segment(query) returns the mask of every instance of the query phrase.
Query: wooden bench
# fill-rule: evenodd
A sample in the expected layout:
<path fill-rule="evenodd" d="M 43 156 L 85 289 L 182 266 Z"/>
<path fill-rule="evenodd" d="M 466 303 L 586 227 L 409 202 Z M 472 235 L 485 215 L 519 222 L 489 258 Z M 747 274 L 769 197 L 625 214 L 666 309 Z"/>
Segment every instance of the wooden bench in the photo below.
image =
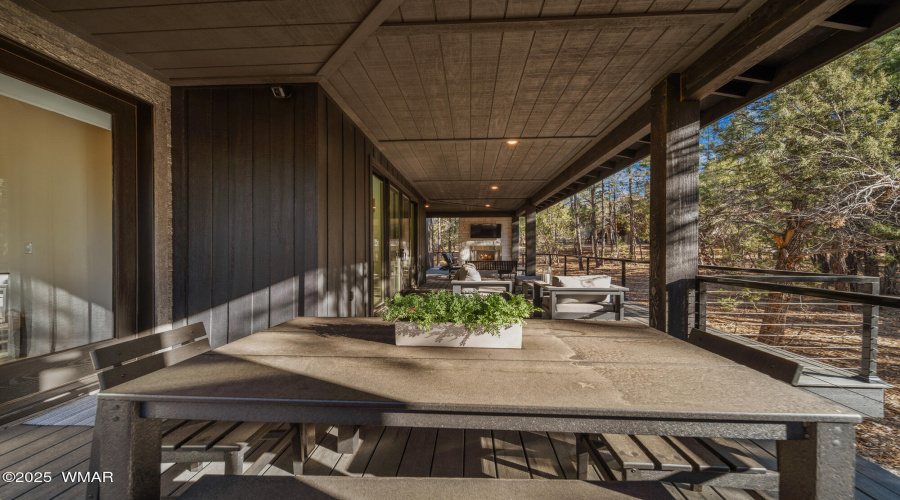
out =
<path fill-rule="evenodd" d="M 225 461 L 225 474 L 242 474 L 245 455 L 252 445 L 266 438 L 291 439 L 295 474 L 301 474 L 303 465 L 315 442 L 315 425 L 292 424 L 284 431 L 274 432 L 275 424 L 251 422 L 180 420 L 168 420 L 163 423 L 162 434 L 162 462 L 191 463 L 193 469 L 198 468 L 201 461 Z M 97 373 L 101 389 L 105 390 L 211 350 L 203 323 L 198 323 L 156 334 L 139 337 L 91 351 L 91 358 L 95 369 L 104 370 Z"/>
<path fill-rule="evenodd" d="M 768 451 L 749 440 L 714 438 L 694 438 L 662 436 L 607 434 L 594 436 L 580 435 L 578 440 L 579 478 L 586 477 L 589 460 L 601 470 L 601 476 L 620 481 L 669 481 L 694 485 L 696 490 L 703 486 L 727 487 L 758 490 L 779 490 L 779 476 L 774 450 Z"/>
<path fill-rule="evenodd" d="M 488 498 L 515 498 L 519 500 L 576 499 L 605 499 L 614 500 L 637 499 L 675 499 L 661 483 L 645 482 L 613 482 L 595 481 L 474 478 L 329 477 L 225 476 L 205 475 L 180 496 L 180 500 L 220 500 L 258 498 L 269 498 L 283 500 L 346 500 L 419 499 L 444 499 L 466 500 Z"/>
<path fill-rule="evenodd" d="M 750 440 L 602 434 L 597 436 L 579 435 L 578 449 L 580 477 L 585 477 L 588 461 L 592 461 L 610 477 L 619 480 L 662 480 L 692 484 L 763 490 L 778 490 L 778 473 L 774 450 L 765 450 Z M 688 341 L 705 349 L 759 371 L 785 383 L 796 385 L 803 367 L 792 360 L 754 349 L 724 336 L 692 328 Z"/>

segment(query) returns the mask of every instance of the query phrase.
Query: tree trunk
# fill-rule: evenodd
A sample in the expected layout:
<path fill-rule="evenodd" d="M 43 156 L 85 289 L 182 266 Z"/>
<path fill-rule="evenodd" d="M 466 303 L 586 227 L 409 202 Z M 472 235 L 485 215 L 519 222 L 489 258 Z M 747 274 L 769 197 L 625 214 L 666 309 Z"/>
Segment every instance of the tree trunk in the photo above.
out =
<path fill-rule="evenodd" d="M 606 235 L 605 231 L 606 223 L 605 192 L 606 182 L 605 180 L 601 182 L 601 194 L 600 198 L 601 204 L 600 212 L 601 218 L 601 226 L 600 230 L 601 244 L 600 254 L 601 258 L 605 257 L 606 241 Z"/>
<path fill-rule="evenodd" d="M 764 313 L 761 318 L 761 324 L 758 336 L 758 341 L 773 345 L 782 345 L 787 342 L 784 337 L 787 303 L 792 302 L 792 295 L 775 292 L 769 292 L 762 302 Z M 779 249 L 776 258 L 775 270 L 793 270 L 796 264 L 802 257 L 800 253 L 805 242 L 804 227 L 788 228 L 782 235 L 772 235 Z"/>
<path fill-rule="evenodd" d="M 598 255 L 597 234 L 596 199 L 596 184 L 593 184 L 590 189 L 591 218 L 591 237 L 592 255 L 596 258 Z"/>
<path fill-rule="evenodd" d="M 635 259 L 635 233 L 634 229 L 635 223 L 634 210 L 633 197 L 632 166 L 629 166 L 628 171 L 629 207 L 629 248 L 630 258 Z"/>
<path fill-rule="evenodd" d="M 571 207 L 573 218 L 575 233 L 575 249 L 578 256 L 579 256 L 578 260 L 579 272 L 584 270 L 582 259 L 581 257 L 583 253 L 582 239 L 577 194 L 572 196 L 571 203 Z"/>

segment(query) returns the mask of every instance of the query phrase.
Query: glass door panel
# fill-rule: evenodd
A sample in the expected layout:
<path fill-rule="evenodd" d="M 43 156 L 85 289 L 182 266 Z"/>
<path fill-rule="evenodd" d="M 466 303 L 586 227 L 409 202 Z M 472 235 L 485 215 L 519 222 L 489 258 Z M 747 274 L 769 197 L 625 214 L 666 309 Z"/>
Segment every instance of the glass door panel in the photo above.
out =
<path fill-rule="evenodd" d="M 0 364 L 22 358 L 38 356 L 112 338 L 114 334 L 113 307 L 113 184 L 111 115 L 0 74 L 0 245 Z"/>
<path fill-rule="evenodd" d="M 373 304 L 377 306 L 384 301 L 384 254 L 385 250 L 384 237 L 384 224 L 383 181 L 377 177 L 373 175 L 372 194 L 372 231 L 373 237 L 372 260 L 373 290 Z"/>

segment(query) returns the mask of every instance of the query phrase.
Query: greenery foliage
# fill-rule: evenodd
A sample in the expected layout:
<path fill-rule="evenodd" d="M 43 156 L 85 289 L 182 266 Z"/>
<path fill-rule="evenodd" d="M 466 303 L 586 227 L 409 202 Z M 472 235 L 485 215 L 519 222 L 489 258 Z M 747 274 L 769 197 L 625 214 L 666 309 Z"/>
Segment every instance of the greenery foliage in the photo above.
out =
<path fill-rule="evenodd" d="M 416 323 L 420 329 L 428 330 L 436 323 L 451 323 L 464 326 L 468 332 L 477 333 L 480 326 L 489 334 L 500 337 L 500 329 L 513 324 L 524 324 L 526 319 L 536 308 L 521 295 L 510 295 L 508 299 L 500 294 L 488 294 L 456 295 L 448 291 L 441 291 L 422 294 L 396 295 L 386 301 L 386 306 L 381 315 L 385 321 L 406 321 Z"/>

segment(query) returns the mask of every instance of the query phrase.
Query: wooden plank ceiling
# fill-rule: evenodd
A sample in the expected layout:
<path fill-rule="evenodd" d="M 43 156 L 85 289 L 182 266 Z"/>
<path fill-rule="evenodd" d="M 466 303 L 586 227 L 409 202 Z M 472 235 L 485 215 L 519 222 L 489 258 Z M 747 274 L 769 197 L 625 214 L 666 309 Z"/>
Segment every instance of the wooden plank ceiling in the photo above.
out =
<path fill-rule="evenodd" d="M 117 53 L 154 71 L 174 86 L 319 81 L 426 199 L 432 211 L 510 211 L 548 199 L 547 188 L 567 178 L 574 162 L 646 103 L 651 86 L 669 73 L 686 70 L 765 3 L 759 0 L 254 0 L 37 0 L 40 6 Z M 638 155 L 644 138 L 626 138 L 637 141 L 623 153 Z"/>

